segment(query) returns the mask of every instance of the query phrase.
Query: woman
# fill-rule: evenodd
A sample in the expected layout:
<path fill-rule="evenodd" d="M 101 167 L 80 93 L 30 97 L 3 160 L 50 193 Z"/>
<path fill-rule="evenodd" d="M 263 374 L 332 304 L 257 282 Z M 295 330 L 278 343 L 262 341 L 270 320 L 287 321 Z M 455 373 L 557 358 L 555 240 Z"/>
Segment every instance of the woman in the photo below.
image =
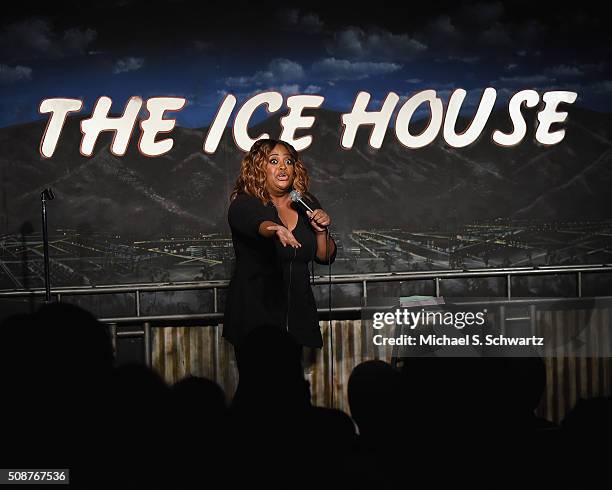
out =
<path fill-rule="evenodd" d="M 264 139 L 255 142 L 242 161 L 240 173 L 232 193 L 228 216 L 236 259 L 236 265 L 227 295 L 223 335 L 236 348 L 250 331 L 261 325 L 275 325 L 288 330 L 301 346 L 322 347 L 322 338 L 319 326 L 316 305 L 309 281 L 309 263 L 313 260 L 321 264 L 333 263 L 336 255 L 336 244 L 326 231 L 332 220 L 313 195 L 308 193 L 309 178 L 300 156 L 291 145 L 283 141 Z M 300 193 L 314 212 L 305 211 L 291 200 L 290 193 L 293 188 Z"/>

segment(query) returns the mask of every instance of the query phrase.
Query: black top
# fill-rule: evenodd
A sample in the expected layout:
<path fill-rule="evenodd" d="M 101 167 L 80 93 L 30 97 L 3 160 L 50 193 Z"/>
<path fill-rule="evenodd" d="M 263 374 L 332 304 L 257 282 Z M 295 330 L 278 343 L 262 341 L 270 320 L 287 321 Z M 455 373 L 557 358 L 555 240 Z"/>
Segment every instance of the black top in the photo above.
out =
<path fill-rule="evenodd" d="M 226 301 L 223 336 L 235 346 L 255 327 L 263 325 L 277 325 L 286 329 L 294 335 L 299 344 L 312 347 L 322 347 L 322 340 L 315 302 L 311 287 L 308 264 L 313 260 L 321 264 L 328 264 L 316 258 L 316 235 L 309 223 L 308 217 L 301 207 L 292 203 L 293 208 L 298 212 L 298 221 L 292 233 L 302 246 L 298 248 L 283 247 L 278 237 L 266 238 L 259 234 L 259 225 L 264 221 L 271 221 L 284 226 L 273 203 L 264 206 L 258 198 L 244 193 L 239 193 L 229 206 L 228 215 L 236 261 Z M 310 204 L 312 209 L 322 208 L 315 196 L 308 194 L 302 198 Z M 335 249 L 329 261 L 333 263 L 336 253 Z"/>

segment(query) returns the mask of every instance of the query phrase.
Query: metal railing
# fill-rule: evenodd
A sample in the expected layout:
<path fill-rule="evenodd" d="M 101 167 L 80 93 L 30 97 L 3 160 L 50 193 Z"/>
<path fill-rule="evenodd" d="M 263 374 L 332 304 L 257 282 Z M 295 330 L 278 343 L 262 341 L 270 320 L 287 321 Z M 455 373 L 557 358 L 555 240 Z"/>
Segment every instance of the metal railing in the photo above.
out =
<path fill-rule="evenodd" d="M 146 365 L 151 365 L 151 328 L 178 324 L 188 326 L 220 325 L 223 321 L 223 313 L 219 311 L 219 290 L 227 288 L 229 284 L 228 280 L 163 283 L 145 283 L 76 287 L 51 288 L 51 294 L 60 302 L 63 296 L 120 294 L 133 294 L 135 305 L 134 315 L 103 318 L 99 321 L 110 325 L 114 346 L 118 337 L 143 337 Z M 505 301 L 512 300 L 512 277 L 519 276 L 576 275 L 576 298 L 583 298 L 583 274 L 612 272 L 612 264 L 597 264 L 592 265 L 547 266 L 508 268 L 421 271 L 357 274 L 347 274 L 327 276 L 318 276 L 314 281 L 314 285 L 343 284 L 361 284 L 363 305 L 367 303 L 369 283 L 433 280 L 434 293 L 436 297 L 440 297 L 440 284 L 442 280 L 451 279 L 505 277 Z M 213 290 L 213 311 L 195 314 L 141 315 L 141 294 L 156 292 L 185 291 L 190 290 Z M 360 315 L 363 310 L 362 306 L 332 307 L 331 312 L 326 308 L 318 308 L 319 320 L 345 319 L 353 318 Z M 0 300 L 10 298 L 32 298 L 45 296 L 45 289 L 21 290 L 0 290 Z M 118 331 L 117 326 L 141 324 L 142 328 L 138 330 Z"/>

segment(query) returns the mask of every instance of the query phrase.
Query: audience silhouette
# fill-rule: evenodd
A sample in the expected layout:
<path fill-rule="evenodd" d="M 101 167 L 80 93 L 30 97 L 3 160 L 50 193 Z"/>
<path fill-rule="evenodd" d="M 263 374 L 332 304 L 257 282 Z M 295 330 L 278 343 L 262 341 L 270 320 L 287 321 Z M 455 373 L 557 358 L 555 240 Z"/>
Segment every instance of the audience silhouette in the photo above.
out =
<path fill-rule="evenodd" d="M 293 488 L 326 484 L 347 487 L 383 486 L 407 483 L 406 474 L 391 470 L 411 462 L 413 474 L 424 471 L 423 460 L 438 466 L 442 455 L 456 452 L 461 445 L 466 463 L 470 458 L 499 457 L 500 451 L 521 448 L 521 458 L 560 448 L 567 450 L 573 437 L 600 437 L 611 432 L 612 402 L 610 397 L 580 401 L 559 427 L 534 415 L 547 382 L 544 362 L 538 358 L 447 358 L 421 357 L 404 359 L 401 371 L 380 360 L 367 361 L 354 368 L 347 386 L 351 417 L 339 410 L 312 406 L 309 383 L 304 379 L 300 349 L 291 335 L 281 327 L 267 326 L 254 329 L 236 350 L 240 382 L 230 404 L 215 381 L 190 376 L 169 387 L 155 371 L 138 364 L 116 366 L 109 330 L 85 310 L 64 302 L 44 305 L 33 315 L 19 314 L 5 320 L 0 327 L 0 380 L 4 395 L 3 462 L 5 467 L 71 467 L 73 481 L 95 481 L 106 486 L 120 481 L 133 485 L 189 487 L 191 482 L 216 482 L 228 486 L 264 484 L 269 487 Z M 476 443 L 479 449 L 465 453 L 465 442 Z"/>

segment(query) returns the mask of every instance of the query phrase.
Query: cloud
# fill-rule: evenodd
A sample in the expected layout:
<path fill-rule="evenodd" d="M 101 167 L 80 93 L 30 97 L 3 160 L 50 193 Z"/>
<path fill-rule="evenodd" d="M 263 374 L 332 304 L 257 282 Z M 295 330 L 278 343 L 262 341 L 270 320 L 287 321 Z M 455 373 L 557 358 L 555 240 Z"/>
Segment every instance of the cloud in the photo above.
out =
<path fill-rule="evenodd" d="M 292 95 L 296 95 L 302 93 L 301 89 L 299 84 L 284 84 L 277 87 L 270 87 L 267 91 L 276 91 L 281 93 L 285 97 Z"/>
<path fill-rule="evenodd" d="M 312 68 L 313 74 L 333 80 L 358 80 L 368 78 L 371 76 L 393 73 L 401 69 L 402 65 L 386 62 L 367 62 L 363 61 L 357 62 L 353 62 L 343 59 L 338 59 L 331 57 L 313 63 Z"/>
<path fill-rule="evenodd" d="M 247 93 L 243 93 L 235 94 L 238 98 L 243 98 L 245 100 L 251 97 L 260 93 L 267 92 L 278 92 L 282 94 L 285 98 L 289 96 L 304 93 L 301 89 L 300 84 L 282 84 L 277 86 L 270 86 L 251 91 Z"/>
<path fill-rule="evenodd" d="M 308 94 L 314 94 L 318 93 L 323 89 L 319 86 L 315 85 L 309 85 L 304 89 L 303 93 Z"/>
<path fill-rule="evenodd" d="M 474 58 L 476 54 L 481 58 L 490 54 L 499 55 L 490 51 L 505 47 L 515 50 L 538 44 L 538 41 L 546 31 L 546 26 L 537 20 L 529 19 L 522 21 L 509 20 L 503 3 L 499 1 L 491 2 L 480 2 L 464 1 L 456 3 L 456 7 L 447 9 L 445 14 L 424 22 L 422 27 L 414 34 L 414 38 L 422 42 L 440 59 L 444 59 L 450 54 L 465 58 Z"/>
<path fill-rule="evenodd" d="M 74 55 L 85 54 L 87 51 L 87 46 L 98 36 L 95 30 L 87 28 L 83 30 L 75 28 L 71 28 L 64 32 L 61 43 L 63 50 L 62 54 L 65 56 L 70 55 Z"/>
<path fill-rule="evenodd" d="M 324 24 L 317 14 L 311 12 L 307 13 L 300 12 L 298 9 L 285 9 L 278 12 L 277 17 L 285 29 L 290 30 L 294 30 L 311 33 L 317 33 L 322 31 Z"/>
<path fill-rule="evenodd" d="M 413 36 L 426 46 L 431 46 L 448 48 L 449 44 L 454 47 L 463 40 L 464 36 L 459 30 L 452 20 L 450 16 L 446 15 L 442 15 L 427 23 Z"/>
<path fill-rule="evenodd" d="M 258 71 L 254 74 L 249 76 L 229 77 L 225 79 L 225 85 L 232 87 L 245 87 L 255 85 L 271 84 L 281 82 L 291 82 L 299 80 L 304 77 L 304 69 L 299 63 L 283 58 L 272 59 L 268 65 L 268 69 L 263 71 Z"/>
<path fill-rule="evenodd" d="M 508 63 L 504 68 L 505 70 L 510 71 L 516 69 L 518 66 L 518 64 L 514 63 Z"/>
<path fill-rule="evenodd" d="M 498 81 L 506 83 L 517 84 L 535 84 L 552 83 L 557 79 L 542 75 L 528 75 L 526 76 L 500 77 Z M 492 82 L 493 84 L 496 82 Z"/>
<path fill-rule="evenodd" d="M 315 85 L 309 85 L 305 87 L 295 83 L 291 84 L 272 85 L 255 89 L 250 91 L 229 91 L 224 89 L 218 90 L 216 92 L 218 96 L 223 97 L 230 93 L 235 96 L 239 100 L 246 100 L 260 93 L 273 91 L 281 93 L 285 97 L 301 94 L 318 94 L 323 89 L 319 86 Z"/>
<path fill-rule="evenodd" d="M 501 47 L 514 51 L 527 49 L 533 46 L 542 45 L 542 40 L 549 28 L 539 20 L 531 18 L 524 20 L 515 20 L 513 15 L 506 15 L 504 3 L 500 2 L 481 2 L 465 1 L 456 3 L 455 7 L 447 9 L 445 14 L 424 22 L 422 27 L 414 34 L 414 38 L 427 45 L 433 59 L 445 60 L 451 54 L 457 56 L 456 60 L 467 60 L 499 57 Z M 521 55 L 528 54 L 524 50 Z"/>
<path fill-rule="evenodd" d="M 458 31 L 448 15 L 442 15 L 430 23 L 429 28 L 432 33 L 437 36 L 441 36 L 449 38 L 456 37 L 460 34 Z"/>
<path fill-rule="evenodd" d="M 471 14 L 465 17 L 468 23 L 475 21 L 482 27 L 470 27 L 471 32 L 477 33 L 475 41 L 479 42 L 482 48 L 490 47 L 495 48 L 505 47 L 518 50 L 518 55 L 523 56 L 527 54 L 527 48 L 541 44 L 549 29 L 544 23 L 537 19 L 530 18 L 520 21 L 506 21 L 503 16 L 503 6 L 497 2 L 488 9 L 483 4 L 477 4 L 478 9 L 467 9 Z M 480 16 L 478 10 L 481 10 Z"/>
<path fill-rule="evenodd" d="M 566 91 L 573 91 L 578 92 L 578 100 L 580 100 L 581 95 L 585 88 L 580 84 L 576 83 L 564 83 L 561 85 L 553 83 L 546 86 L 539 86 L 538 88 L 542 93 L 552 91 L 560 91 L 558 90 Z"/>
<path fill-rule="evenodd" d="M 601 61 L 597 63 L 588 63 L 577 65 L 580 69 L 586 72 L 587 71 L 595 71 L 600 72 L 605 70 L 608 64 L 604 61 Z"/>
<path fill-rule="evenodd" d="M 563 65 L 559 65 L 549 69 L 548 72 L 554 75 L 559 76 L 580 76 L 584 75 L 584 72 L 576 66 Z"/>
<path fill-rule="evenodd" d="M 591 85 L 591 88 L 594 92 L 599 93 L 612 93 L 612 80 L 602 80 Z"/>
<path fill-rule="evenodd" d="M 14 83 L 20 81 L 26 81 L 31 79 L 32 69 L 28 67 L 19 65 L 12 67 L 4 64 L 0 64 L 0 84 L 7 84 Z"/>
<path fill-rule="evenodd" d="M 452 55 L 447 58 L 448 61 L 460 62 L 461 63 L 472 64 L 478 62 L 481 58 L 477 56 L 458 56 Z M 438 61 L 440 60 L 435 60 Z"/>
<path fill-rule="evenodd" d="M 113 69 L 113 73 L 116 74 L 134 71 L 138 70 L 144 66 L 144 58 L 131 57 L 128 57 L 117 60 Z"/>
<path fill-rule="evenodd" d="M 405 34 L 395 34 L 379 28 L 372 28 L 367 32 L 357 27 L 348 27 L 337 32 L 327 46 L 328 52 L 335 57 L 339 57 L 351 60 L 371 60 L 382 61 L 407 60 L 412 59 L 427 50 L 427 46 Z"/>
<path fill-rule="evenodd" d="M 511 37 L 509 32 L 507 26 L 499 22 L 496 22 L 487 29 L 482 32 L 481 37 L 481 43 L 482 43 L 488 46 L 499 47 L 512 45 Z"/>
<path fill-rule="evenodd" d="M 0 53 L 4 60 L 53 59 L 86 54 L 89 46 L 97 37 L 97 32 L 89 28 L 71 28 L 64 31 L 55 31 L 51 22 L 41 18 L 35 18 L 6 25 L 0 32 Z"/>
<path fill-rule="evenodd" d="M 409 78 L 411 79 L 406 79 L 405 82 L 412 84 L 418 84 L 423 82 L 423 80 L 419 78 Z"/>

